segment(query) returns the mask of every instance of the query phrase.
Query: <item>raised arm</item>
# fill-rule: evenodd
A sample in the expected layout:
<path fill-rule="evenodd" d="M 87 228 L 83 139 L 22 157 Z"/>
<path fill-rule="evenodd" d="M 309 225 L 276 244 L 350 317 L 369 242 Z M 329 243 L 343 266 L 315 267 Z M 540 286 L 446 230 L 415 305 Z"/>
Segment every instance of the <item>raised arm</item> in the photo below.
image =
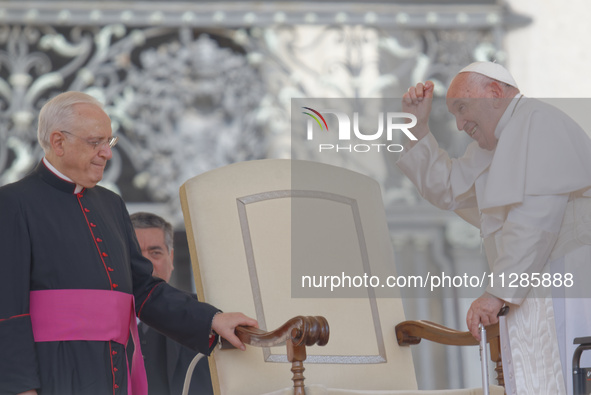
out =
<path fill-rule="evenodd" d="M 428 121 L 431 110 L 434 87 L 433 82 L 428 81 L 424 83 L 419 83 L 415 86 L 410 87 L 407 92 L 403 95 L 402 102 L 402 111 L 410 113 L 417 117 L 417 124 L 412 131 L 419 141 L 429 133 Z M 408 148 L 410 148 L 416 144 L 416 141 L 410 141 Z"/>

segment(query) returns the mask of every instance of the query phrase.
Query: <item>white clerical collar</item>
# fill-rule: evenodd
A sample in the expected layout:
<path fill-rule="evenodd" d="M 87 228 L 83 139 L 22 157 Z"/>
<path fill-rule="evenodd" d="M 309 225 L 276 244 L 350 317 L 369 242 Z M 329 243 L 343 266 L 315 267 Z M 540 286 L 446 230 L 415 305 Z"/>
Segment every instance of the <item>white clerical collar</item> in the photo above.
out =
<path fill-rule="evenodd" d="M 50 170 L 57 176 L 69 182 L 74 183 L 75 183 L 74 181 L 62 173 L 53 166 L 46 158 L 47 157 L 43 157 L 43 162 L 47 167 Z M 78 184 L 76 184 L 76 187 L 74 193 L 75 194 L 79 193 L 84 187 Z"/>
<path fill-rule="evenodd" d="M 516 109 L 517 105 L 524 96 L 522 93 L 518 93 L 511 101 L 499 121 L 495 130 L 495 136 L 498 140 L 502 131 L 505 127 L 509 121 Z"/>

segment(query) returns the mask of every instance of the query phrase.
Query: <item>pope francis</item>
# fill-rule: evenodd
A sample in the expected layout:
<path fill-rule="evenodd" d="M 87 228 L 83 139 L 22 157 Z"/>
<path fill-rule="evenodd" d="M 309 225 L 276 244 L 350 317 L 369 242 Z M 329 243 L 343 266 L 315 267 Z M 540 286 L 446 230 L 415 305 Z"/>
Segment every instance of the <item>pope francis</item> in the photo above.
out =
<path fill-rule="evenodd" d="M 473 140 L 462 157 L 453 160 L 439 146 L 428 124 L 434 85 L 430 80 L 412 87 L 403 95 L 403 110 L 417 116 L 417 124 L 412 131 L 417 138 L 396 164 L 415 185 L 422 196 L 439 208 L 453 211 L 480 229 L 493 280 L 484 294 L 473 302 L 466 316 L 467 328 L 479 339 L 478 326 L 499 322 L 505 383 L 507 394 L 572 394 L 571 362 L 574 337 L 591 335 L 591 301 L 589 287 L 591 259 L 591 139 L 570 117 L 546 103 L 523 96 L 509 72 L 501 65 L 489 62 L 476 62 L 462 69 L 450 84 L 446 97 L 447 109 L 455 116 L 458 129 L 467 133 Z M 502 318 L 497 316 L 503 306 L 509 306 L 509 313 Z"/>

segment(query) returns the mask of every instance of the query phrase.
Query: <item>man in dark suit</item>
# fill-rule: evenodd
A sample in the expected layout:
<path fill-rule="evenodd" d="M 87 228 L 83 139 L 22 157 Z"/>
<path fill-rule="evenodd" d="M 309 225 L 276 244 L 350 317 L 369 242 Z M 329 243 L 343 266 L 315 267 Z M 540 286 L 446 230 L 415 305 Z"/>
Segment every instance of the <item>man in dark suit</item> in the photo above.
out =
<path fill-rule="evenodd" d="M 149 395 L 156 395 L 181 394 L 187 370 L 196 353 L 140 322 L 139 331 L 142 352 L 148 380 L 148 387 Z M 131 215 L 131 219 L 143 256 L 152 262 L 154 269 L 152 275 L 168 282 L 174 269 L 173 229 L 170 223 L 159 216 L 151 213 L 140 212 Z M 213 392 L 207 359 L 203 358 L 198 363 L 193 373 L 189 394 L 213 394 Z"/>

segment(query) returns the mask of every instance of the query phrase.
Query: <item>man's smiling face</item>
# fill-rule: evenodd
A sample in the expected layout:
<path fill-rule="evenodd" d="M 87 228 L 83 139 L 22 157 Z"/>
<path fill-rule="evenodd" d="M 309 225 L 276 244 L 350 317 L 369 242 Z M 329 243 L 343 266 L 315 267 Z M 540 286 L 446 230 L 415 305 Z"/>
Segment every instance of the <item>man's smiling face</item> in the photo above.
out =
<path fill-rule="evenodd" d="M 470 73 L 460 73 L 453 80 L 448 90 L 446 98 L 447 105 L 449 112 L 455 116 L 457 128 L 464 131 L 472 138 L 477 141 L 480 147 L 487 150 L 493 150 L 496 148 L 497 140 L 494 133 L 500 117 L 493 104 L 494 99 L 489 89 L 470 82 Z"/>

